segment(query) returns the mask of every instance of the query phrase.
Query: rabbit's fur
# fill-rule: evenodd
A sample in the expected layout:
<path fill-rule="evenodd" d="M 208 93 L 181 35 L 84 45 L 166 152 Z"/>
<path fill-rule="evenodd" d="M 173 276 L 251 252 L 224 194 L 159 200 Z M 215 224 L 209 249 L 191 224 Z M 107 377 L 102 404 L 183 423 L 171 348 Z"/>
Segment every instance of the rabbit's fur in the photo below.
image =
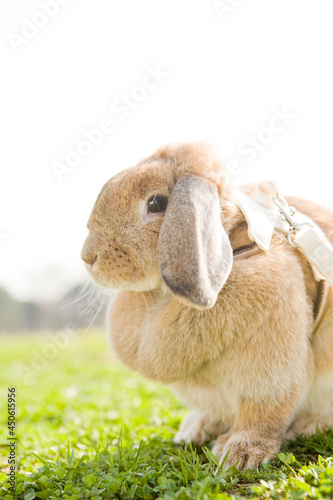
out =
<path fill-rule="evenodd" d="M 94 279 L 103 286 L 121 289 L 107 312 L 107 324 L 113 350 L 119 359 L 129 367 L 154 380 L 170 384 L 183 401 L 196 410 L 185 418 L 175 440 L 201 444 L 212 436 L 218 436 L 213 451 L 222 461 L 229 449 L 228 465 L 238 461 L 238 469 L 254 468 L 273 457 L 279 450 L 282 440 L 297 433 L 312 434 L 333 426 L 333 294 L 330 286 L 327 304 L 319 327 L 314 335 L 314 306 L 318 296 L 319 286 L 305 257 L 289 243 L 282 233 L 275 231 L 268 253 L 256 247 L 250 251 L 233 255 L 231 250 L 250 245 L 245 218 L 233 201 L 226 184 L 222 166 L 212 149 L 203 143 L 164 146 L 151 157 L 115 176 L 104 185 L 89 219 L 89 235 L 81 252 Z M 313 219 L 333 242 L 333 212 L 316 204 L 295 198 L 288 198 L 288 202 Z M 170 197 L 165 214 L 147 215 L 146 200 L 155 194 Z M 209 233 L 214 229 L 210 224 L 216 225 L 218 244 L 222 246 L 220 256 Z M 216 210 L 216 198 L 221 208 L 219 223 L 213 221 Z M 206 213 L 194 214 L 196 200 Z M 213 199 L 212 204 L 198 198 L 204 194 Z M 191 203 L 187 199 L 192 188 L 194 193 Z"/>

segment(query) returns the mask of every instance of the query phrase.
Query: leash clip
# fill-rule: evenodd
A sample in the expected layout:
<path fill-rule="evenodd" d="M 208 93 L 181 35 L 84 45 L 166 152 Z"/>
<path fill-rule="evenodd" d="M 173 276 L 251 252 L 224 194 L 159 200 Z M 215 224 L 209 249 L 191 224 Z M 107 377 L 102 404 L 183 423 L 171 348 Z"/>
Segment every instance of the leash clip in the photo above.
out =
<path fill-rule="evenodd" d="M 294 206 L 289 206 L 287 202 L 280 192 L 276 183 L 277 182 L 272 182 L 275 189 L 275 193 L 272 198 L 273 203 L 277 206 L 278 210 L 279 210 L 282 221 L 286 221 L 290 227 L 288 233 L 288 240 L 291 245 L 298 247 L 292 240 L 291 237 L 296 233 L 301 230 L 304 225 L 308 225 L 312 227 L 310 223 L 306 222 L 302 223 L 296 222 L 293 218 L 297 212 Z"/>

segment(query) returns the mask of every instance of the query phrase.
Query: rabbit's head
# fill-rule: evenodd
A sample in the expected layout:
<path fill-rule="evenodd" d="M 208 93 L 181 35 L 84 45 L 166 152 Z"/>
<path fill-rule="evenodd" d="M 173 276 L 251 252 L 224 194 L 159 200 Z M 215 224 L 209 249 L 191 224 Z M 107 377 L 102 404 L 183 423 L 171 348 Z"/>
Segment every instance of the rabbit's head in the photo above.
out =
<path fill-rule="evenodd" d="M 97 283 L 107 287 L 138 291 L 147 291 L 166 286 L 179 300 L 192 307 L 203 309 L 213 307 L 218 294 L 228 277 L 232 266 L 232 248 L 221 222 L 220 198 L 223 185 L 223 170 L 211 147 L 203 143 L 168 146 L 159 149 L 155 154 L 112 178 L 104 185 L 98 197 L 88 222 L 89 234 L 84 244 L 81 255 L 90 274 Z"/>

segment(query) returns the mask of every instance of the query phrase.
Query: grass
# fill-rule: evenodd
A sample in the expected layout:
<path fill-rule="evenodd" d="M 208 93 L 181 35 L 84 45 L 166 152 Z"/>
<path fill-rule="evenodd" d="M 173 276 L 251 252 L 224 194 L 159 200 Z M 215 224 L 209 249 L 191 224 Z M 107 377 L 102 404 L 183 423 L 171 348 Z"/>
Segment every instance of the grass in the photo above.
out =
<path fill-rule="evenodd" d="M 303 437 L 283 448 L 275 460 L 256 471 L 240 473 L 233 467 L 226 471 L 218 467 L 208 447 L 176 446 L 171 440 L 186 411 L 167 388 L 148 381 L 128 371 L 112 359 L 104 334 L 95 331 L 81 339 L 72 339 L 65 349 L 56 349 L 52 360 L 45 361 L 45 346 L 49 341 L 44 335 L 0 337 L 0 399 L 2 444 L 6 443 L 8 434 L 6 425 L 7 387 L 15 387 L 17 396 L 17 458 L 18 469 L 15 493 L 10 491 L 6 476 L 8 469 L 8 450 L 5 445 L 1 447 L 0 498 L 8 500 L 59 499 L 166 499 L 212 499 L 221 500 L 247 498 L 274 499 L 333 498 L 333 436 L 333 432 L 318 434 L 310 439 Z"/>

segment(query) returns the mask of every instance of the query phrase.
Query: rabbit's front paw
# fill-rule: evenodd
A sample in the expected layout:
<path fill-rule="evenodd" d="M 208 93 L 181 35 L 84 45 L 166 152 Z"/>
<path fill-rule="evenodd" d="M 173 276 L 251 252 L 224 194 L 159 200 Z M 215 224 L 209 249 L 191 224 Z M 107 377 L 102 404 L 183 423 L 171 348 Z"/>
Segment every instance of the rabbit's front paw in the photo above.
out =
<path fill-rule="evenodd" d="M 174 443 L 178 444 L 182 442 L 188 443 L 192 442 L 198 445 L 202 445 L 206 441 L 212 440 L 212 436 L 215 436 L 222 432 L 223 428 L 223 424 L 219 422 L 213 422 L 209 420 L 209 418 L 200 412 L 195 411 L 186 415 L 180 426 L 179 430 L 177 434 L 174 439 Z"/>
<path fill-rule="evenodd" d="M 225 467 L 228 468 L 235 463 L 238 470 L 243 471 L 247 469 L 256 469 L 261 463 L 266 463 L 279 451 L 281 443 L 279 439 L 263 437 L 258 434 L 242 432 L 235 433 L 229 433 L 219 436 L 212 450 L 213 454 L 218 458 L 221 464 L 227 455 L 228 455 Z"/>

